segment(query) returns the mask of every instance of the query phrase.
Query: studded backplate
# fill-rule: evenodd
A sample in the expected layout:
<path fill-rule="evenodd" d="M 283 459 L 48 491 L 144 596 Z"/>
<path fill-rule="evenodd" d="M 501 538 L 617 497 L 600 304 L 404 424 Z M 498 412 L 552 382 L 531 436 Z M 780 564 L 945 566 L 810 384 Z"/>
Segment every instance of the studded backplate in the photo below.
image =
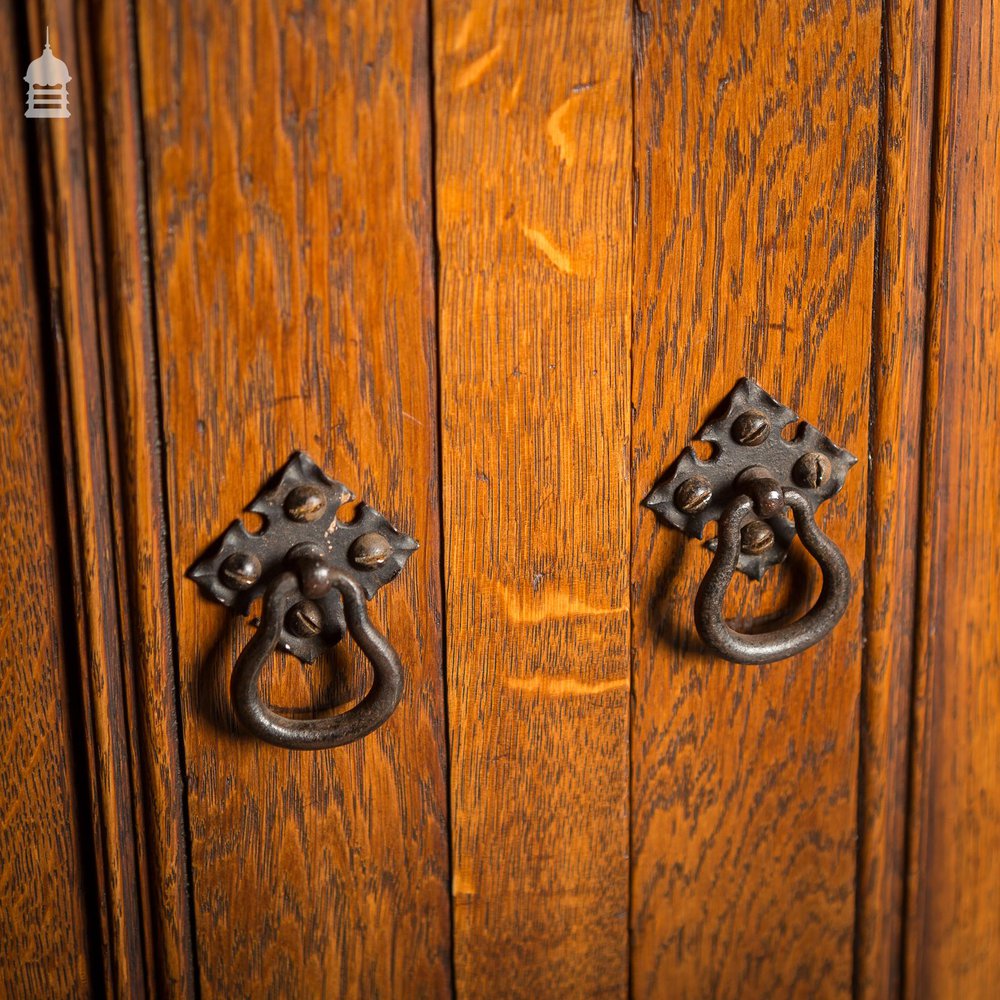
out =
<path fill-rule="evenodd" d="M 669 523 L 692 537 L 702 538 L 706 524 L 718 519 L 731 501 L 742 492 L 735 481 L 742 471 L 752 467 L 764 467 L 783 488 L 794 486 L 811 501 L 814 510 L 841 489 L 847 472 L 858 460 L 804 420 L 792 440 L 786 440 L 781 431 L 800 419 L 792 410 L 777 401 L 750 378 L 741 378 L 714 415 L 693 439 L 711 443 L 714 453 L 706 460 L 700 460 L 691 446 L 686 448 L 642 503 Z M 741 551 L 737 568 L 754 579 L 761 579 L 767 568 L 784 561 L 795 534 L 794 525 L 782 514 L 767 520 L 775 539 L 765 551 L 754 554 Z M 683 510 L 678 501 L 678 490 L 693 477 L 703 477 L 710 489 L 710 496 L 698 510 Z M 756 434 L 738 434 L 741 416 L 745 426 L 748 416 L 755 421 Z M 741 443 L 740 437 L 753 439 L 753 443 Z M 705 544 L 714 550 L 714 538 Z"/>
<path fill-rule="evenodd" d="M 197 582 L 212 599 L 246 616 L 253 602 L 262 595 L 273 578 L 285 568 L 288 552 L 301 543 L 319 544 L 334 565 L 347 570 L 358 578 L 370 600 L 380 587 L 396 577 L 418 544 L 412 537 L 396 530 L 384 516 L 361 501 L 348 524 L 337 517 L 339 508 L 354 497 L 345 485 L 327 476 L 306 453 L 296 452 L 245 510 L 262 516 L 264 524 L 260 531 L 251 533 L 240 519 L 235 520 L 188 571 L 188 576 Z M 321 619 L 320 632 L 311 636 L 298 635 L 285 624 L 279 648 L 310 664 L 324 648 L 339 641 L 346 632 L 342 601 L 335 587 L 317 601 Z M 375 535 L 381 536 L 383 549 L 377 561 L 358 558 L 358 539 L 368 540 Z M 228 569 L 230 557 L 252 570 L 235 577 Z M 303 494 L 310 500 L 306 511 L 292 501 Z"/>

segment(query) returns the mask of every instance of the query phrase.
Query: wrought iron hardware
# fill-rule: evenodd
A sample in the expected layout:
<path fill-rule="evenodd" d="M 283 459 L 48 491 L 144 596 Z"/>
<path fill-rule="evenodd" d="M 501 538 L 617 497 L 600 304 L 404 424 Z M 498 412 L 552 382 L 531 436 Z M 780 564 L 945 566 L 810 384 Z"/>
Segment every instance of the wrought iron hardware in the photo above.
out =
<path fill-rule="evenodd" d="M 785 440 L 780 430 L 798 421 L 798 415 L 769 396 L 754 380 L 742 378 L 727 397 L 717 415 L 705 425 L 694 439 L 712 443 L 713 455 L 703 462 L 689 445 L 643 502 L 673 526 L 700 539 L 708 522 L 718 521 L 718 536 L 707 543 L 716 553 L 695 600 L 695 623 L 701 638 L 720 655 L 738 663 L 767 663 L 793 656 L 819 641 L 840 620 L 849 602 L 852 588 L 849 569 L 837 546 L 814 523 L 816 509 L 839 490 L 856 457 L 835 445 L 816 428 L 802 421 L 794 440 Z M 722 601 L 734 573 L 738 570 L 759 581 L 768 568 L 783 561 L 796 534 L 822 569 L 823 585 L 816 603 L 803 617 L 772 632 L 751 634 L 734 631 L 722 618 Z M 794 528 L 785 514 L 789 508 L 794 516 Z"/>
<path fill-rule="evenodd" d="M 246 616 L 253 602 L 263 595 L 263 607 L 258 629 L 237 660 L 231 680 L 231 696 L 236 716 L 246 729 L 269 743 L 291 749 L 320 749 L 346 744 L 367 735 L 388 719 L 401 698 L 404 680 L 398 654 L 368 619 L 365 604 L 382 586 L 395 578 L 418 545 L 413 538 L 396 530 L 380 513 L 360 502 L 350 524 L 337 518 L 338 508 L 354 497 L 344 485 L 326 476 L 306 454 L 297 451 L 246 510 L 262 516 L 266 526 L 258 533 L 252 533 L 237 519 L 187 573 L 215 600 Z M 296 720 L 279 715 L 261 701 L 258 683 L 263 664 L 276 650 L 289 653 L 310 664 L 323 649 L 340 641 L 349 632 L 373 667 L 373 680 L 367 695 L 347 712 L 329 717 Z"/>

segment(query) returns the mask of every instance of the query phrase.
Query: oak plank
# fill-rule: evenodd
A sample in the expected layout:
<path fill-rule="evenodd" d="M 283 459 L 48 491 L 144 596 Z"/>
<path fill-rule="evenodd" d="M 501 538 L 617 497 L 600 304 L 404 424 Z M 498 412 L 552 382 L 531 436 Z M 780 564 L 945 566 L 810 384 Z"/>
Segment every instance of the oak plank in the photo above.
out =
<path fill-rule="evenodd" d="M 153 0 L 137 10 L 166 456 L 173 587 L 190 826 L 195 935 L 202 995 L 447 996 L 451 981 L 443 700 L 430 134 L 429 43 L 425 5 L 414 0 L 306 5 L 276 0 L 224 4 Z M 377 597 L 370 612 L 398 649 L 407 674 L 405 698 L 387 725 L 359 743 L 333 751 L 297 753 L 262 744 L 240 732 L 228 704 L 228 676 L 251 628 L 205 598 L 182 573 L 298 447 L 422 543 L 400 577 Z M 312 668 L 286 657 L 267 668 L 266 692 L 275 705 L 319 712 L 359 694 L 364 677 L 359 653 L 347 644 Z"/>
<path fill-rule="evenodd" d="M 165 496 L 160 442 L 162 433 L 148 257 L 145 178 L 134 21 L 129 2 L 117 0 L 96 5 L 91 16 L 78 26 L 87 40 L 80 53 L 89 55 L 76 67 L 77 117 L 86 117 L 87 163 L 93 227 L 100 236 L 93 243 L 103 337 L 104 380 L 109 389 L 107 428 L 112 465 L 116 554 L 125 642 L 123 652 L 131 695 L 130 708 L 140 865 L 145 896 L 147 960 L 159 993 L 172 998 L 195 995 L 194 955 L 191 931 L 185 807 L 176 706 L 176 656 L 173 643 Z"/>
<path fill-rule="evenodd" d="M 711 554 L 643 512 L 636 518 L 632 556 L 633 629 L 631 970 L 636 997 L 845 996 L 851 991 L 855 898 L 862 563 L 864 559 L 878 120 L 880 16 L 878 7 L 707 3 L 687 6 L 648 1 L 636 13 L 635 135 L 636 217 L 633 365 L 633 502 L 637 505 L 740 376 L 747 375 L 860 458 L 839 495 L 823 507 L 820 522 L 848 558 L 856 590 L 845 618 L 822 643 L 793 660 L 762 667 L 735 666 L 707 654 L 694 632 L 692 606 Z M 766 625 L 782 607 L 799 612 L 818 575 L 804 554 L 756 585 L 741 579 L 728 600 L 733 613 Z"/>
<path fill-rule="evenodd" d="M 86 860 L 93 868 L 98 895 L 88 919 L 99 929 L 105 988 L 117 996 L 146 995 L 150 987 L 148 975 L 154 959 L 141 823 L 141 791 L 136 787 L 134 766 L 139 748 L 132 736 L 134 704 L 128 652 L 129 616 L 122 603 L 118 542 L 119 502 L 115 487 L 114 424 L 108 386 L 108 300 L 103 280 L 101 218 L 94 213 L 94 92 L 70 86 L 70 119 L 43 122 L 34 132 L 43 203 L 43 238 L 51 322 L 45 346 L 57 371 L 55 390 L 61 448 L 61 488 L 65 491 L 67 546 L 63 571 L 72 575 L 76 647 L 82 684 L 83 733 L 94 855 Z M 71 0 L 58 0 L 43 10 L 32 5 L 26 10 L 32 51 L 41 52 L 48 27 L 54 50 L 74 74 L 84 70 L 89 21 Z"/>
<path fill-rule="evenodd" d="M 866 644 L 862 672 L 858 898 L 855 950 L 855 990 L 857 997 L 876 999 L 899 996 L 901 982 L 910 707 L 916 599 L 914 588 L 907 583 L 916 577 L 919 525 L 922 407 L 927 284 L 932 135 L 934 114 L 935 0 L 894 0 L 883 7 L 883 93 L 877 282 L 873 331 L 870 488 L 864 615 Z"/>
<path fill-rule="evenodd" d="M 628 747 L 629 316 L 631 249 L 630 4 L 587 0 L 544 4 L 438 1 L 433 3 L 443 472 L 456 992 L 461 996 L 548 997 L 624 996 L 627 991 Z"/>
<path fill-rule="evenodd" d="M 995 444 L 1000 415 L 997 387 L 1000 382 L 1000 168 L 1000 19 L 991 4 L 956 4 L 943 0 L 939 16 L 939 64 L 928 324 L 924 462 L 914 720 L 914 742 L 905 978 L 906 997 L 983 998 L 995 996 L 1000 969 L 1000 642 L 996 623 L 1000 620 L 1000 452 Z"/>
<path fill-rule="evenodd" d="M 187 889 L 183 796 L 179 760 L 159 441 L 160 435 L 145 244 L 143 157 L 139 127 L 131 8 L 125 0 L 99 4 L 86 18 L 70 0 L 57 0 L 47 14 L 54 48 L 70 66 L 70 119 L 37 128 L 45 165 L 49 252 L 57 330 L 67 334 L 58 346 L 65 478 L 69 497 L 76 591 L 85 613 L 78 614 L 89 690 L 86 702 L 97 843 L 103 852 L 97 868 L 103 903 L 93 919 L 104 927 L 106 975 L 121 993 L 155 988 L 170 996 L 192 995 L 194 989 Z M 35 38 L 44 37 L 42 24 L 35 20 Z"/>
<path fill-rule="evenodd" d="M 39 234 L 31 215 L 33 198 L 29 184 L 28 125 L 23 122 L 23 92 L 13 85 L 0 92 L 0 118 L 12 126 L 0 148 L 0 249 L 4 262 L 0 278 L 0 476 L 3 486 L 4 542 L 0 550 L 0 658 L 3 664 L 0 733 L 4 764 L 0 770 L 0 899 L 0 991 L 3 995 L 85 997 L 100 979 L 100 970 L 90 968 L 86 910 L 88 901 L 84 878 L 85 850 L 79 818 L 82 805 L 69 728 L 72 713 L 68 681 L 73 660 L 73 636 L 63 635 L 60 593 L 60 554 L 57 540 L 58 488 L 50 475 L 51 429 L 44 407 L 47 389 L 42 347 L 44 316 L 32 247 Z M 24 74 L 21 34 L 11 4 L 0 7 L 0 76 L 18 81 Z"/>

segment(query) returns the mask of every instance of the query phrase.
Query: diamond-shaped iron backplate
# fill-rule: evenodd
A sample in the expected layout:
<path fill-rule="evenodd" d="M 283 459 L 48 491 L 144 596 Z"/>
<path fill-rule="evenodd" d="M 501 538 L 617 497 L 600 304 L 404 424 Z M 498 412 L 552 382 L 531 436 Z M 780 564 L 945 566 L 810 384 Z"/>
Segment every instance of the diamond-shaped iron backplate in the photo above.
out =
<path fill-rule="evenodd" d="M 788 442 L 782 435 L 782 429 L 800 420 L 795 413 L 769 395 L 753 379 L 741 378 L 715 414 L 693 439 L 713 444 L 713 455 L 703 462 L 689 445 L 643 502 L 673 526 L 693 537 L 701 538 L 706 524 L 718 519 L 731 501 L 742 492 L 736 484 L 738 475 L 749 467 L 764 467 L 783 488 L 794 486 L 811 501 L 814 510 L 841 489 L 847 473 L 857 460 L 853 455 L 835 445 L 811 424 L 803 422 L 794 439 Z M 754 579 L 761 579 L 767 568 L 784 560 L 795 534 L 793 524 L 783 514 L 767 520 L 774 533 L 774 543 L 761 554 L 740 553 L 738 569 Z M 711 500 L 700 509 L 689 513 L 679 507 L 676 496 L 679 487 L 693 476 L 703 476 L 711 485 Z M 747 411 L 756 411 L 765 416 L 771 428 L 758 444 L 741 444 L 734 436 L 733 424 Z M 808 486 L 793 472 L 799 460 L 811 453 L 819 453 L 829 461 L 829 475 L 815 487 Z M 714 539 L 706 543 L 711 549 L 715 547 Z"/>
<path fill-rule="evenodd" d="M 262 595 L 273 578 L 285 568 L 288 552 L 301 543 L 318 544 L 327 552 L 333 565 L 350 571 L 360 580 L 369 599 L 399 573 L 418 544 L 412 537 L 396 530 L 384 516 L 363 502 L 356 505 L 354 518 L 349 524 L 338 519 L 337 510 L 354 496 L 343 484 L 327 476 L 306 453 L 296 452 L 246 509 L 263 517 L 265 524 L 258 533 L 249 532 L 241 520 L 236 519 L 187 573 L 215 600 L 245 615 L 254 601 Z M 346 631 L 342 600 L 335 587 L 317 601 L 322 614 L 322 629 L 316 636 L 302 637 L 284 628 L 279 648 L 310 664 L 324 648 L 340 640 Z M 322 512 L 310 521 L 296 520 L 286 512 L 286 500 L 292 491 L 305 485 L 313 486 L 326 502 Z M 242 589 L 230 586 L 221 570 L 227 559 L 238 552 L 257 558 L 260 568 L 256 582 Z M 389 544 L 389 553 L 379 565 L 361 565 L 351 557 L 352 546 L 359 537 L 378 532 Z"/>

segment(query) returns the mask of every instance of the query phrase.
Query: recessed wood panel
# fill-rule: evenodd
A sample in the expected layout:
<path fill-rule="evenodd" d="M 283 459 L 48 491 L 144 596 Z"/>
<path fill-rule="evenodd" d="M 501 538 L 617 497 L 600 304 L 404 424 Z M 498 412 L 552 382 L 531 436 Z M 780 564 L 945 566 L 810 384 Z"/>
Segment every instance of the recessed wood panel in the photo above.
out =
<path fill-rule="evenodd" d="M 856 591 L 847 613 L 831 635 L 801 656 L 768 666 L 736 666 L 707 653 L 694 631 L 692 603 L 712 554 L 644 512 L 636 516 L 633 553 L 632 878 L 632 987 L 636 996 L 846 995 L 851 991 L 855 904 L 859 697 L 862 655 L 862 566 L 866 547 L 867 477 L 881 25 L 879 8 L 712 2 L 686 6 L 640 3 L 635 20 L 635 123 L 636 219 L 633 366 L 633 503 L 637 505 L 741 375 L 747 375 L 860 458 L 841 493 L 823 507 L 818 520 L 847 557 Z M 799 614 L 818 591 L 818 571 L 801 549 L 760 584 L 738 581 L 728 601 L 729 612 L 766 629 L 782 614 Z"/>
<path fill-rule="evenodd" d="M 443 470 L 456 986 L 458 996 L 551 997 L 624 996 L 627 990 L 628 752 L 629 317 L 631 253 L 630 4 L 587 0 L 546 4 L 437 1 L 434 11 Z"/>
<path fill-rule="evenodd" d="M 226 5 L 161 1 L 138 9 L 144 124 L 148 153 L 150 220 L 165 431 L 166 471 L 190 832 L 195 935 L 202 995 L 443 996 L 450 987 L 450 936 L 442 679 L 428 33 L 425 5 L 417 2 L 301 4 L 266 0 Z M 229 674 L 252 629 L 204 597 L 183 572 L 295 449 L 302 449 L 422 544 L 401 575 L 372 602 L 371 616 L 398 649 L 407 675 L 403 702 L 385 726 L 359 743 L 333 751 L 293 752 L 263 744 L 239 731 L 229 705 Z M 319 714 L 359 694 L 366 678 L 359 653 L 347 643 L 311 667 L 285 656 L 266 668 L 265 694 L 279 708 Z"/>

